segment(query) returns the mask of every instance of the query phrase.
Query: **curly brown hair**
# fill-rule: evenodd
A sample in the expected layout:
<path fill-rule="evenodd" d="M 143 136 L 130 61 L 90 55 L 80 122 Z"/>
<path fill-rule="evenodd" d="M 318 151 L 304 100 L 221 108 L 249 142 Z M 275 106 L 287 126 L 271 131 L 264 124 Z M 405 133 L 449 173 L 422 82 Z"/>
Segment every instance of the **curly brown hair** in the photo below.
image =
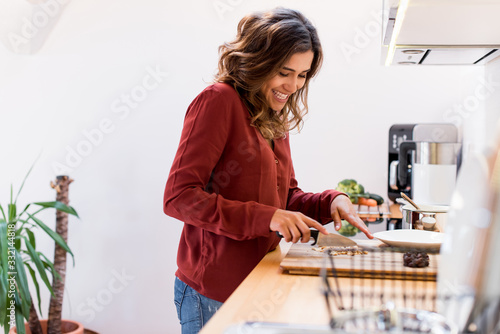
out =
<path fill-rule="evenodd" d="M 300 129 L 303 121 L 303 117 L 308 111 L 307 97 L 309 80 L 317 74 L 321 65 L 323 56 L 320 42 L 316 29 L 304 15 L 295 10 L 279 7 L 267 12 L 258 12 L 245 16 L 238 24 L 236 39 L 219 47 L 220 57 L 215 81 L 227 83 L 233 86 L 243 99 L 250 112 L 251 124 L 259 129 L 263 136 L 268 139 L 281 137 L 294 128 Z M 272 110 L 261 92 L 261 88 L 266 81 L 275 76 L 293 54 L 311 51 L 315 54 L 303 87 L 290 96 L 283 109 L 277 112 Z"/>

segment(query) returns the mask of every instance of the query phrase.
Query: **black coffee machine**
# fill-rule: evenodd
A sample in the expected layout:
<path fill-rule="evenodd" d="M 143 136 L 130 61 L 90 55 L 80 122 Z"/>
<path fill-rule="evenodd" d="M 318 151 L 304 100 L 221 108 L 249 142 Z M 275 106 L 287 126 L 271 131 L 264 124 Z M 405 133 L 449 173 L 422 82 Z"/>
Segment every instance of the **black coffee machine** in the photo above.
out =
<path fill-rule="evenodd" d="M 388 168 L 388 196 L 391 201 L 395 202 L 396 199 L 401 197 L 400 193 L 403 192 L 412 199 L 411 181 L 407 182 L 407 185 L 403 186 L 399 183 L 397 170 L 399 165 L 399 148 L 401 143 L 406 141 L 423 142 L 458 142 L 458 131 L 455 125 L 447 123 L 423 123 L 421 124 L 396 124 L 391 126 L 389 132 L 389 148 L 388 152 L 389 157 Z M 411 180 L 412 170 L 410 164 L 408 167 L 408 180 Z M 412 161 L 410 152 L 407 161 Z"/>

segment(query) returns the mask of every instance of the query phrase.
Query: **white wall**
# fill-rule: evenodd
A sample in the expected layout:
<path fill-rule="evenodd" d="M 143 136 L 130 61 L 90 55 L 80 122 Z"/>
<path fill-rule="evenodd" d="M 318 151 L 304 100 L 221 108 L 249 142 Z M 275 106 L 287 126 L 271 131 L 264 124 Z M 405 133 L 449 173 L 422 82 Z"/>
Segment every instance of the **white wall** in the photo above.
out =
<path fill-rule="evenodd" d="M 105 333 L 180 333 L 172 298 L 176 251 L 182 224 L 162 213 L 163 188 L 175 153 L 185 111 L 191 101 L 211 79 L 216 69 L 217 47 L 234 36 L 237 23 L 247 12 L 283 5 L 301 10 L 317 25 L 324 48 L 325 60 L 321 74 L 312 82 L 309 113 L 302 133 L 292 136 L 292 148 L 297 176 L 303 189 L 317 191 L 333 187 L 343 178 L 355 178 L 370 191 L 386 195 L 388 129 L 394 123 L 434 122 L 453 121 L 454 106 L 465 102 L 485 76 L 484 67 L 383 67 L 380 60 L 380 2 L 371 0 L 349 1 L 267 1 L 193 0 L 189 1 L 129 0 L 89 0 L 70 2 L 43 48 L 35 55 L 16 55 L 0 46 L 0 140 L 2 156 L 0 184 L 0 203 L 7 203 L 10 182 L 17 188 L 32 162 L 40 156 L 20 198 L 21 203 L 54 199 L 54 194 L 48 185 L 63 164 L 74 181 L 70 190 L 71 202 L 82 218 L 70 222 L 70 244 L 76 256 L 76 266 L 68 271 L 64 316 L 83 322 L 87 327 Z M 129 107 L 121 100 L 125 95 L 147 92 L 143 100 Z M 473 108 L 470 116 L 484 115 L 483 101 Z M 40 237 L 40 249 L 50 250 L 50 242 Z M 157 72 L 156 81 L 152 79 L 151 72 Z M 50 221 L 53 217 L 51 213 L 43 217 Z M 144 80 L 149 90 L 143 90 Z"/>

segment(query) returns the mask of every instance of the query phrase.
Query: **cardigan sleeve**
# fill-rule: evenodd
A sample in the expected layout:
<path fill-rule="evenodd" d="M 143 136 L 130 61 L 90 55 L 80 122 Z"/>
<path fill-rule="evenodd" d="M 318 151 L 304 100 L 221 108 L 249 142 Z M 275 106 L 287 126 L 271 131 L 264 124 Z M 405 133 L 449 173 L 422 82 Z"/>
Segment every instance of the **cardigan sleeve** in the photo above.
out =
<path fill-rule="evenodd" d="M 331 202 L 339 195 L 345 195 L 345 194 L 336 190 L 326 190 L 320 193 L 315 193 L 305 192 L 300 189 L 293 170 L 292 168 L 292 173 L 290 181 L 290 185 L 287 204 L 287 210 L 298 211 L 316 220 L 324 225 L 332 221 L 331 212 Z"/>
<path fill-rule="evenodd" d="M 270 235 L 269 225 L 272 217 L 277 208 L 252 201 L 247 202 L 228 199 L 214 192 L 210 192 L 206 190 L 210 182 L 211 174 L 223 153 L 231 128 L 232 109 L 236 103 L 240 103 L 239 99 L 235 92 L 230 94 L 213 87 L 204 91 L 192 102 L 187 111 L 179 145 L 167 182 L 164 195 L 164 213 L 186 223 L 232 239 L 241 240 L 246 240 Z"/>

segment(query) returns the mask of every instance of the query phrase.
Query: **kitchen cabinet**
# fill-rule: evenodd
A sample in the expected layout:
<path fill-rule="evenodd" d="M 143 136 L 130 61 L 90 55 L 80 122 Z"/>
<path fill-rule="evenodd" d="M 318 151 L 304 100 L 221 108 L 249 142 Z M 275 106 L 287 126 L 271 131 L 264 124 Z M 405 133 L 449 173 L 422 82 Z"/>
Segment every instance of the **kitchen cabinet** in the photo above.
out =
<path fill-rule="evenodd" d="M 383 52 L 387 53 L 385 60 L 385 65 L 481 65 L 500 57 L 500 38 L 497 32 L 500 28 L 500 22 L 497 17 L 500 10 L 500 2 L 493 0 L 384 0 L 384 21 Z"/>

